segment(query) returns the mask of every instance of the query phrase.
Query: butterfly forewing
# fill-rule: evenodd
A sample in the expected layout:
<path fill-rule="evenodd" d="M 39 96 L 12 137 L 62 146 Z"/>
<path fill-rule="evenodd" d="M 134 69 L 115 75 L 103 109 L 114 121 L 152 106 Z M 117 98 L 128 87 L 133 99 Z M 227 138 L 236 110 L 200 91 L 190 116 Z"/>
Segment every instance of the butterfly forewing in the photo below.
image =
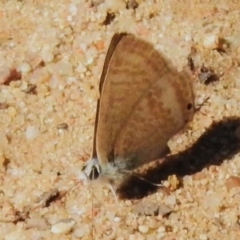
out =
<path fill-rule="evenodd" d="M 103 169 L 106 163 L 114 163 L 117 168 L 127 170 L 134 168 L 142 164 L 161 157 L 167 148 L 167 142 L 191 117 L 193 113 L 193 94 L 190 79 L 186 74 L 176 72 L 172 66 L 159 52 L 154 49 L 152 45 L 130 34 L 115 34 L 111 42 L 105 62 L 100 84 L 100 99 L 98 105 L 97 115 L 95 129 L 95 136 L 96 154 Z"/>
<path fill-rule="evenodd" d="M 102 91 L 103 85 L 105 81 L 106 75 L 108 71 L 109 67 L 109 63 L 116 48 L 118 44 L 125 35 L 128 35 L 125 33 L 121 33 L 123 34 L 116 34 L 112 37 L 111 42 L 109 46 L 108 51 L 106 55 L 102 72 L 99 85 L 100 98 L 97 103 L 96 116 L 94 130 L 93 148 L 92 153 L 92 158 L 97 158 L 97 148 L 96 144 L 98 124 L 99 117 L 100 103 L 101 99 L 102 101 Z"/>

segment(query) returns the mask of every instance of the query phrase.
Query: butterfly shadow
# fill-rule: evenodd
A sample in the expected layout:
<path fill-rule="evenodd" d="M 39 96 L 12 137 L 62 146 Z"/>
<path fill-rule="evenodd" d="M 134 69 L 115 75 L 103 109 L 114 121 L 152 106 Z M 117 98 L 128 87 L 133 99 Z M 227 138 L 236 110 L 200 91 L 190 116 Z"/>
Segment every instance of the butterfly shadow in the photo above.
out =
<path fill-rule="evenodd" d="M 139 199 L 157 191 L 159 187 L 149 183 L 161 183 L 161 181 L 166 180 L 171 175 L 177 175 L 180 179 L 187 175 L 192 175 L 212 165 L 218 165 L 222 164 L 224 160 L 228 159 L 229 161 L 240 149 L 240 136 L 236 135 L 236 131 L 240 125 L 240 118 L 230 117 L 215 123 L 213 123 L 199 139 L 189 148 L 175 155 L 167 156 L 164 161 L 159 163 L 157 160 L 154 167 L 150 168 L 142 174 L 138 176 L 134 175 L 130 175 L 119 187 L 117 191 L 118 194 L 121 199 Z M 145 178 L 145 181 L 141 180 Z"/>

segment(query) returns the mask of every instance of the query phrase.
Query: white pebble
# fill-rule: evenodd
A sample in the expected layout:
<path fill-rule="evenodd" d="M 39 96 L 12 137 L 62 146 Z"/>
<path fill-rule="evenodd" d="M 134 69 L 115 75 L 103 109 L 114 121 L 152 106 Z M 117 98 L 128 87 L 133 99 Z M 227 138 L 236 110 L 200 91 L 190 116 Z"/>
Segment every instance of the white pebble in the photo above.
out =
<path fill-rule="evenodd" d="M 75 229 L 73 233 L 74 236 L 78 238 L 80 238 L 84 237 L 89 230 L 89 226 L 86 224 L 82 224 L 79 226 L 75 227 Z"/>
<path fill-rule="evenodd" d="M 118 222 L 122 219 L 119 217 L 114 217 L 114 221 L 117 222 Z"/>
<path fill-rule="evenodd" d="M 64 75 L 72 75 L 73 71 L 72 64 L 69 62 L 65 60 L 59 60 L 61 61 L 57 62 L 55 66 L 56 66 L 56 70 L 58 70 L 59 74 Z"/>
<path fill-rule="evenodd" d="M 31 70 L 31 66 L 27 63 L 26 62 L 19 64 L 18 69 L 19 71 L 24 73 L 25 72 L 29 72 Z"/>
<path fill-rule="evenodd" d="M 87 69 L 84 65 L 80 63 L 77 68 L 77 70 L 76 68 L 77 72 L 81 73 L 85 73 L 87 70 Z"/>
<path fill-rule="evenodd" d="M 183 142 L 182 138 L 178 138 L 176 141 L 177 144 L 181 144 Z"/>
<path fill-rule="evenodd" d="M 110 9 L 113 12 L 115 12 L 123 10 L 126 8 L 126 3 L 122 0 L 105 0 L 105 4 L 109 10 Z"/>
<path fill-rule="evenodd" d="M 72 17 L 73 16 L 77 15 L 78 10 L 76 6 L 77 5 L 75 5 L 71 3 L 69 6 L 69 9 L 68 7 L 70 14 L 71 12 Z"/>
<path fill-rule="evenodd" d="M 219 40 L 218 36 L 217 36 L 213 34 L 206 34 L 203 40 L 203 43 L 204 47 L 211 49 L 217 48 L 219 44 Z"/>
<path fill-rule="evenodd" d="M 80 43 L 79 46 L 82 51 L 85 52 L 87 51 L 87 45 L 84 43 Z"/>
<path fill-rule="evenodd" d="M 54 56 L 52 52 L 48 50 L 43 50 L 41 55 L 44 62 L 52 62 L 54 58 Z"/>
<path fill-rule="evenodd" d="M 164 226 L 160 226 L 157 231 L 159 233 L 164 233 L 165 231 L 165 227 Z"/>
<path fill-rule="evenodd" d="M 73 21 L 73 17 L 70 15 L 68 16 L 67 17 L 67 21 L 72 22 Z"/>
<path fill-rule="evenodd" d="M 165 198 L 165 203 L 168 205 L 175 205 L 176 203 L 176 197 L 174 195 L 170 195 Z"/>
<path fill-rule="evenodd" d="M 22 240 L 26 240 L 27 238 L 27 237 L 23 230 L 17 229 L 18 230 L 13 230 L 13 231 L 8 233 L 4 235 L 4 240 L 17 240 L 15 239 Z"/>
<path fill-rule="evenodd" d="M 9 116 L 12 118 L 14 118 L 16 116 L 17 112 L 16 108 L 12 106 L 8 107 L 7 111 Z"/>
<path fill-rule="evenodd" d="M 208 238 L 206 234 L 200 234 L 199 237 L 200 240 L 207 240 Z"/>
<path fill-rule="evenodd" d="M 64 219 L 58 222 L 51 227 L 51 231 L 54 233 L 58 234 L 61 233 L 65 233 L 63 234 L 69 233 L 72 229 L 75 223 L 76 222 L 72 219 L 70 218 L 68 219 Z"/>
<path fill-rule="evenodd" d="M 94 59 L 91 57 L 87 59 L 86 64 L 89 65 L 93 63 Z"/>
<path fill-rule="evenodd" d="M 52 76 L 49 81 L 49 85 L 51 89 L 52 88 L 55 89 L 59 86 L 60 82 L 58 78 L 59 77 L 53 76 Z"/>
<path fill-rule="evenodd" d="M 68 84 L 72 84 L 72 83 L 77 81 L 76 77 L 68 77 L 66 80 L 66 81 Z"/>
<path fill-rule="evenodd" d="M 141 233 L 147 233 L 149 229 L 149 227 L 145 225 L 140 225 L 139 228 L 138 228 Z"/>
<path fill-rule="evenodd" d="M 193 38 L 189 35 L 186 35 L 184 38 L 184 39 L 186 42 L 190 42 L 192 39 Z"/>
<path fill-rule="evenodd" d="M 39 130 L 37 126 L 28 126 L 25 133 L 26 134 L 26 138 L 29 140 L 31 140 L 35 139 L 38 135 L 39 134 Z"/>

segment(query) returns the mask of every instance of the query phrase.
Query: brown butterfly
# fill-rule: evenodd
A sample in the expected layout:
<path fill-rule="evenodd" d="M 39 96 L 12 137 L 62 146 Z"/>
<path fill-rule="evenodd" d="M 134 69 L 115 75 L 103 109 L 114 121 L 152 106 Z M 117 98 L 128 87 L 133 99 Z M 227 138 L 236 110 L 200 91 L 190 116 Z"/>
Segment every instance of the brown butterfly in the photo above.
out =
<path fill-rule="evenodd" d="M 149 43 L 131 34 L 121 33 L 113 35 L 106 57 L 100 81 L 100 99 L 98 100 L 96 116 L 92 156 L 86 163 L 83 168 L 83 172 L 91 179 L 95 179 L 100 175 L 106 177 L 110 183 L 114 183 L 128 172 L 144 164 L 162 157 L 166 154 L 168 147 L 167 143 L 171 137 L 175 134 L 192 118 L 194 111 L 194 96 L 190 77 L 184 72 L 180 73 L 176 71 L 168 60 Z"/>

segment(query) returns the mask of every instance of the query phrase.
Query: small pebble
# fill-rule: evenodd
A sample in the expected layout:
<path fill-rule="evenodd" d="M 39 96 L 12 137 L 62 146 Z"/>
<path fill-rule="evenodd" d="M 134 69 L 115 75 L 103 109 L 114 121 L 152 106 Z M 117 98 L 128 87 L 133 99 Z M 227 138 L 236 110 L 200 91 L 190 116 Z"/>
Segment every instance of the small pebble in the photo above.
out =
<path fill-rule="evenodd" d="M 0 109 L 4 109 L 8 108 L 9 105 L 7 103 L 3 102 L 4 103 L 0 103 Z"/>
<path fill-rule="evenodd" d="M 23 63 L 22 63 L 18 66 L 18 70 L 21 72 L 25 73 L 31 71 L 31 67 L 30 64 L 29 64 L 25 62 Z"/>
<path fill-rule="evenodd" d="M 240 187 L 240 178 L 235 176 L 233 176 L 229 177 L 226 181 L 226 186 L 228 191 L 229 191 L 233 188 L 238 187 Z"/>
<path fill-rule="evenodd" d="M 207 71 L 205 72 L 200 72 L 198 75 L 198 79 L 199 79 L 201 83 L 205 83 L 215 74 L 211 71 Z"/>
<path fill-rule="evenodd" d="M 80 238 L 84 237 L 89 230 L 89 228 L 88 224 L 82 224 L 79 226 L 74 227 L 73 235 L 78 238 Z"/>
<path fill-rule="evenodd" d="M 122 0 L 105 0 L 105 4 L 107 8 L 108 8 L 113 12 L 115 12 L 123 10 L 126 8 L 126 3 Z"/>
<path fill-rule="evenodd" d="M 39 130 L 38 127 L 34 126 L 28 126 L 25 133 L 26 137 L 26 139 L 31 140 L 35 139 L 38 135 L 39 134 Z"/>
<path fill-rule="evenodd" d="M 139 203 L 135 205 L 134 209 L 134 213 L 141 215 L 152 216 L 157 216 L 159 213 L 159 205 L 155 203 L 151 202 L 143 201 L 145 202 L 139 202 Z"/>
<path fill-rule="evenodd" d="M 67 130 L 68 128 L 68 124 L 66 123 L 62 123 L 58 125 L 57 124 L 57 129 L 60 130 L 60 129 Z"/>
<path fill-rule="evenodd" d="M 149 227 L 145 225 L 140 225 L 139 227 L 139 231 L 142 233 L 147 233 L 149 229 Z"/>
<path fill-rule="evenodd" d="M 175 205 L 176 203 L 176 197 L 174 195 L 170 195 L 168 196 L 167 196 L 165 200 L 165 204 L 170 205 Z"/>
<path fill-rule="evenodd" d="M 8 85 L 11 81 L 15 81 L 21 79 L 21 74 L 14 68 L 7 69 L 3 68 L 1 68 L 0 71 L 0 84 L 3 84 Z"/>
<path fill-rule="evenodd" d="M 67 61 L 61 60 L 60 61 L 56 63 L 55 68 L 56 66 L 56 69 L 60 75 L 72 75 L 73 73 L 73 68 L 71 63 Z"/>
<path fill-rule="evenodd" d="M 114 217 L 114 221 L 116 222 L 120 222 L 121 218 L 119 217 Z"/>
<path fill-rule="evenodd" d="M 44 62 L 48 63 L 53 61 L 54 57 L 54 54 L 53 53 L 49 51 L 43 50 L 41 55 Z"/>
<path fill-rule="evenodd" d="M 127 3 L 127 8 L 130 9 L 136 9 L 138 6 L 138 4 L 136 0 L 128 0 Z"/>
<path fill-rule="evenodd" d="M 15 117 L 17 113 L 16 108 L 15 108 L 11 106 L 8 108 L 8 113 L 11 118 Z"/>
<path fill-rule="evenodd" d="M 205 234 L 200 234 L 199 237 L 200 240 L 205 240 L 209 239 L 207 235 Z"/>
<path fill-rule="evenodd" d="M 28 93 L 35 93 L 36 87 L 38 87 L 34 84 L 29 84 L 26 89 L 23 90 L 23 92 Z"/>
<path fill-rule="evenodd" d="M 73 219 L 69 218 L 68 219 L 64 219 L 58 222 L 51 227 L 51 229 L 52 233 L 61 234 L 66 234 L 70 232 L 75 224 L 75 221 Z"/>
<path fill-rule="evenodd" d="M 73 16 L 77 15 L 78 9 L 76 5 L 72 3 L 70 4 L 68 9 L 72 16 Z"/>
<path fill-rule="evenodd" d="M 160 226 L 157 231 L 160 233 L 162 233 L 166 231 L 164 226 Z"/>
<path fill-rule="evenodd" d="M 215 49 L 218 48 L 219 44 L 219 37 L 217 35 L 211 34 L 206 34 L 204 39 L 203 42 L 204 47 L 211 49 Z"/>
<path fill-rule="evenodd" d="M 24 231 L 23 229 L 15 229 L 17 230 L 8 231 L 5 235 L 4 233 L 4 238 L 1 239 L 8 240 L 17 240 L 15 239 L 22 240 L 26 240 L 28 239 L 27 235 Z"/>

